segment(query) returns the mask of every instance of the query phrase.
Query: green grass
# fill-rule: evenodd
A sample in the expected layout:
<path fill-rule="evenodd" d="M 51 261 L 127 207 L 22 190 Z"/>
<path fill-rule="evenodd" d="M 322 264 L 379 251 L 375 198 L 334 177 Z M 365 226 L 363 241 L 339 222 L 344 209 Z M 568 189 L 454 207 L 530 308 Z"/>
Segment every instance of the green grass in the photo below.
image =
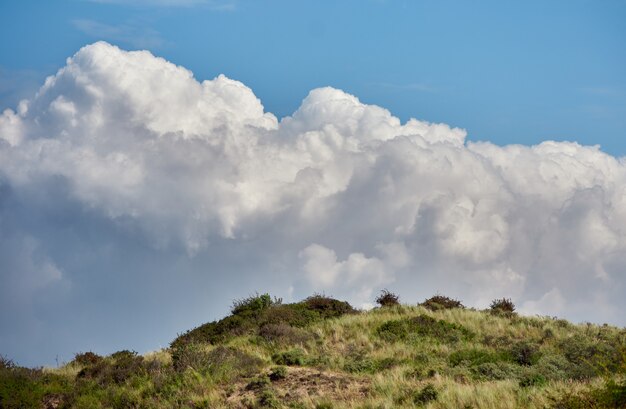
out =
<path fill-rule="evenodd" d="M 433 308 L 429 306 L 393 305 L 364 312 L 355 311 L 349 304 L 318 295 L 295 304 L 283 304 L 267 295 L 258 295 L 235 302 L 231 315 L 221 320 L 203 325 L 174 339 L 169 348 L 142 356 L 125 350 L 103 358 L 91 353 L 78 354 L 75 360 L 57 369 L 24 369 L 3 358 L 0 362 L 0 408 L 37 408 L 52 404 L 59 408 L 411 408 L 626 408 L 626 330 L 604 325 L 575 325 L 559 319 L 493 313 L 463 308 Z"/>

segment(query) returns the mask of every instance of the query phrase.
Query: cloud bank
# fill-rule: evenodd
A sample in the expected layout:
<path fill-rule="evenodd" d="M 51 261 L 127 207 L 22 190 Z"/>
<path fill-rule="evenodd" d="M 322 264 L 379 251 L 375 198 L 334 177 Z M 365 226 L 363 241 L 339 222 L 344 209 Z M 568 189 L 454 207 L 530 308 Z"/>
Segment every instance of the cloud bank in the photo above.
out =
<path fill-rule="evenodd" d="M 2 299 L 1 333 L 0 346 L 17 350 L 20 337 L 44 332 L 56 321 L 41 311 L 69 312 L 88 302 L 108 307 L 87 309 L 123 320 L 129 309 L 143 311 L 158 305 L 162 314 L 187 298 L 208 309 L 190 319 L 196 324 L 217 317 L 206 311 L 215 305 L 201 300 L 197 288 L 205 284 L 209 293 L 241 296 L 255 290 L 270 290 L 297 298 L 319 291 L 346 298 L 358 305 L 366 305 L 383 286 L 398 291 L 405 301 L 419 301 L 437 291 L 461 298 L 466 304 L 484 307 L 493 297 L 512 297 L 523 311 L 626 325 L 623 317 L 626 274 L 626 162 L 598 149 L 573 143 L 547 141 L 533 147 L 466 142 L 464 130 L 412 119 L 403 123 L 384 108 L 365 104 L 341 90 L 326 87 L 312 90 L 294 114 L 280 120 L 266 111 L 251 89 L 224 76 L 200 82 L 189 71 L 144 51 L 127 52 L 101 41 L 83 48 L 31 98 L 0 115 L 0 283 Z M 171 338 L 190 321 L 161 317 Z M 76 316 L 65 328 L 74 334 L 91 325 L 88 317 Z M 77 352 L 83 344 L 76 342 L 68 347 Z M 133 294 L 118 301 L 115 294 Z M 165 290 L 179 296 L 162 297 Z"/>

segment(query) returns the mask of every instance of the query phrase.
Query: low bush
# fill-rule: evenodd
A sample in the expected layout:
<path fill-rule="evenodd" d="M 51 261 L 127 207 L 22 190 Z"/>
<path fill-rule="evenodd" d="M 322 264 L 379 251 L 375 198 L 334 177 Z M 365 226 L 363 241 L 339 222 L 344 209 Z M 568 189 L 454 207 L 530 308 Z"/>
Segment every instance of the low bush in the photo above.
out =
<path fill-rule="evenodd" d="M 315 294 L 312 296 L 307 298 L 302 302 L 309 310 L 317 312 L 322 319 L 339 317 L 348 314 L 354 314 L 358 312 L 347 302 L 334 299 L 321 294 Z"/>
<path fill-rule="evenodd" d="M 518 379 L 521 374 L 520 368 L 512 363 L 503 361 L 498 361 L 494 362 L 486 362 L 478 364 L 470 369 L 474 378 L 478 380 L 485 380 L 490 381 L 497 380 Z"/>
<path fill-rule="evenodd" d="M 450 365 L 454 366 L 463 365 L 471 367 L 486 363 L 494 363 L 502 361 L 506 361 L 510 359 L 507 354 L 491 350 L 483 349 L 472 349 L 465 349 L 457 350 L 450 354 L 449 358 L 448 358 Z"/>
<path fill-rule="evenodd" d="M 296 328 L 284 323 L 277 324 L 267 324 L 260 328 L 259 333 L 260 337 L 269 342 L 274 342 L 285 345 L 291 345 L 304 344 L 313 339 L 313 335 L 309 332 L 300 328 Z"/>
<path fill-rule="evenodd" d="M 537 387 L 547 385 L 548 379 L 540 373 L 536 372 L 537 371 L 533 371 L 527 373 L 523 375 L 519 381 L 519 386 L 523 388 L 532 387 Z"/>
<path fill-rule="evenodd" d="M 77 379 L 88 379 L 93 380 L 98 384 L 102 386 L 107 386 L 112 384 L 121 385 L 134 376 L 141 376 L 147 373 L 144 363 L 144 358 L 133 351 L 123 350 L 111 354 L 108 358 L 97 360 L 93 363 L 85 366 L 77 375 Z"/>
<path fill-rule="evenodd" d="M 383 339 L 391 342 L 408 340 L 412 337 L 416 336 L 423 337 L 430 337 L 443 342 L 457 342 L 461 340 L 469 340 L 473 338 L 473 333 L 460 325 L 441 320 L 437 320 L 427 315 L 418 315 L 420 316 L 404 319 L 387 321 L 377 328 L 376 334 Z"/>
<path fill-rule="evenodd" d="M 540 356 L 538 346 L 530 342 L 526 341 L 518 341 L 510 348 L 510 352 L 514 361 L 519 365 L 528 366 L 535 364 L 538 360 Z"/>
<path fill-rule="evenodd" d="M 430 384 L 425 385 L 422 389 L 416 392 L 413 397 L 413 402 L 417 405 L 424 405 L 432 401 L 436 401 L 438 397 L 438 393 L 434 385 Z"/>
<path fill-rule="evenodd" d="M 231 315 L 240 315 L 244 316 L 257 315 L 263 310 L 272 306 L 273 305 L 277 305 L 282 303 L 281 299 L 273 298 L 268 294 L 267 293 L 260 295 L 258 294 L 234 301 L 231 310 Z"/>
<path fill-rule="evenodd" d="M 358 312 L 349 303 L 317 294 L 297 303 L 283 305 L 279 299 L 272 300 L 268 294 L 263 294 L 236 301 L 232 308 L 233 314 L 220 320 L 204 324 L 178 336 L 170 345 L 172 349 L 187 343 L 203 343 L 218 344 L 223 343 L 236 336 L 258 334 L 265 325 L 272 324 L 278 325 L 282 324 L 298 328 L 302 328 L 312 323 L 320 320 L 339 317 L 345 314 L 353 314 Z"/>
<path fill-rule="evenodd" d="M 281 404 L 279 400 L 271 389 L 265 389 L 259 394 L 258 401 L 258 407 L 263 408 L 268 408 L 272 409 L 276 408 L 276 409 L 281 407 Z"/>
<path fill-rule="evenodd" d="M 76 354 L 73 361 L 78 364 L 83 366 L 96 364 L 97 363 L 102 360 L 102 357 L 90 351 L 88 352 L 80 353 Z"/>
<path fill-rule="evenodd" d="M 511 316 L 515 314 L 515 306 L 511 299 L 502 298 L 500 299 L 496 299 L 492 301 L 490 305 L 489 310 L 492 314 L 500 315 Z"/>
<path fill-rule="evenodd" d="M 288 373 L 287 368 L 283 366 L 279 366 L 272 368 L 268 376 L 271 381 L 276 381 L 281 380 L 286 378 Z"/>
<path fill-rule="evenodd" d="M 444 296 L 438 294 L 428 299 L 427 299 L 419 305 L 432 311 L 436 311 L 446 309 L 461 308 L 465 308 L 461 302 L 455 299 Z"/>
<path fill-rule="evenodd" d="M 390 292 L 386 289 L 382 290 L 380 295 L 375 299 L 375 302 L 381 307 L 387 307 L 400 305 L 398 295 L 395 294 Z"/>
<path fill-rule="evenodd" d="M 269 386 L 271 383 L 269 376 L 264 375 L 253 378 L 246 386 L 246 390 L 259 390 Z"/>
<path fill-rule="evenodd" d="M 277 353 L 272 356 L 272 360 L 278 365 L 299 366 L 305 365 L 306 361 L 306 357 L 305 352 L 301 349 L 297 348 L 290 350 Z"/>

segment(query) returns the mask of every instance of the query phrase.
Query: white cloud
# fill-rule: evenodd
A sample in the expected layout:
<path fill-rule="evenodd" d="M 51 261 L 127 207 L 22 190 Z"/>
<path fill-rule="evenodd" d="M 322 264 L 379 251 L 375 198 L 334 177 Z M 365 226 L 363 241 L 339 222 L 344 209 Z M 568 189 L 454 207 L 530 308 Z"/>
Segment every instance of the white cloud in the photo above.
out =
<path fill-rule="evenodd" d="M 623 298 L 626 264 L 626 165 L 624 159 L 612 157 L 594 147 L 550 140 L 532 147 L 465 142 L 465 131 L 412 119 L 403 124 L 386 109 L 361 103 L 356 97 L 332 88 L 313 89 L 292 116 L 277 120 L 246 85 L 223 76 L 200 82 L 187 70 L 144 51 L 126 52 L 102 42 L 83 48 L 27 102 L 16 112 L 6 110 L 0 117 L 0 179 L 17 197 L 29 197 L 28 208 L 48 208 L 61 197 L 117 228 L 132 241 L 148 242 L 155 249 L 186 252 L 199 258 L 208 253 L 215 268 L 268 278 L 279 275 L 296 298 L 320 290 L 364 304 L 371 300 L 372 292 L 395 281 L 406 302 L 431 295 L 437 290 L 462 298 L 466 304 L 483 306 L 496 297 L 511 297 L 527 311 L 542 313 L 572 313 L 572 317 L 624 323 L 619 311 L 626 308 Z M 58 271 L 65 271 L 63 254 L 72 249 L 56 248 Z M 220 286 L 234 285 L 235 274 L 220 274 Z M 36 229 L 25 221 L 15 227 L 37 237 Z M 60 186 L 52 197 L 42 186 Z"/>

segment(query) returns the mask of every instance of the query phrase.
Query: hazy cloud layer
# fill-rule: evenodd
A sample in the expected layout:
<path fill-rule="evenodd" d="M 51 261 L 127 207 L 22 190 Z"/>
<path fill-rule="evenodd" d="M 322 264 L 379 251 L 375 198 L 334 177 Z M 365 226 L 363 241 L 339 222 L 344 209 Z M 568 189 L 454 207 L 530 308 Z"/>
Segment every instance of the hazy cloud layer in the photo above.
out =
<path fill-rule="evenodd" d="M 28 101 L 0 115 L 0 283 L 3 312 L 0 346 L 25 356 L 19 339 L 36 333 L 34 342 L 64 318 L 63 328 L 71 342 L 59 334 L 56 344 L 65 353 L 90 348 L 89 328 L 101 328 L 100 349 L 116 346 L 142 348 L 157 347 L 180 331 L 224 313 L 226 298 L 269 289 L 288 299 L 320 290 L 365 306 L 383 286 L 397 290 L 405 301 L 419 301 L 437 290 L 482 308 L 494 297 L 511 296 L 525 312 L 565 316 L 575 320 L 607 321 L 624 325 L 626 266 L 626 163 L 593 147 L 548 141 L 533 147 L 465 142 L 465 131 L 412 119 L 403 124 L 382 107 L 363 104 L 355 97 L 333 88 L 313 89 L 292 116 L 277 120 L 246 85 L 223 76 L 199 83 L 189 71 L 146 52 L 126 52 L 102 42 L 83 48 Z M 119 330 L 113 335 L 91 320 L 97 317 Z"/>

